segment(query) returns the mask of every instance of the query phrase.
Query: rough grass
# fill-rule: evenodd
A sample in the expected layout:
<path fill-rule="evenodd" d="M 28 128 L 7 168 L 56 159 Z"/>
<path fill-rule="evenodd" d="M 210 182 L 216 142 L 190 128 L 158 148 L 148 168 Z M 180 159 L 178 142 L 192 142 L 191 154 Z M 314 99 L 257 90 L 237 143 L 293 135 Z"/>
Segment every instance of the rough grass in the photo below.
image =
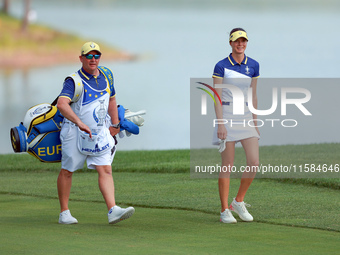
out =
<path fill-rule="evenodd" d="M 112 167 L 114 172 L 131 172 L 154 173 L 189 173 L 192 153 L 190 150 L 165 150 L 163 151 L 117 151 Z M 260 163 L 264 165 L 287 165 L 294 164 L 298 166 L 308 163 L 334 165 L 340 163 L 339 157 L 340 153 L 340 144 L 336 143 L 332 144 L 291 145 L 279 146 L 266 146 L 260 147 Z M 16 154 L 0 155 L 0 171 L 22 171 L 35 172 L 54 171 L 58 172 L 60 167 L 60 163 L 42 163 L 28 154 L 23 153 L 21 154 Z M 271 178 L 271 181 L 277 182 L 301 184 L 340 190 L 340 172 L 332 174 L 337 178 Z M 220 163 L 220 156 L 216 149 L 209 149 L 200 151 L 200 161 L 204 164 Z M 245 156 L 242 148 L 236 148 L 235 165 L 241 165 L 245 164 Z M 85 167 L 79 171 L 86 172 L 91 171 Z M 195 158 L 197 156 L 195 151 Z"/>

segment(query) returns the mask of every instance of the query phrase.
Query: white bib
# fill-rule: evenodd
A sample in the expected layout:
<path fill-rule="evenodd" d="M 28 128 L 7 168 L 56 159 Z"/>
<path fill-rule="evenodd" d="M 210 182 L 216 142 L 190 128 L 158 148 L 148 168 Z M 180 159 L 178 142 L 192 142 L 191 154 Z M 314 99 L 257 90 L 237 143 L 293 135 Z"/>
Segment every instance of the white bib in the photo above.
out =
<path fill-rule="evenodd" d="M 106 152 L 112 148 L 115 144 L 115 142 L 108 129 L 107 128 L 103 128 L 100 134 L 92 134 L 92 138 L 90 138 L 89 134 L 82 131 L 78 128 L 78 148 L 81 153 L 87 155 L 100 155 Z"/>

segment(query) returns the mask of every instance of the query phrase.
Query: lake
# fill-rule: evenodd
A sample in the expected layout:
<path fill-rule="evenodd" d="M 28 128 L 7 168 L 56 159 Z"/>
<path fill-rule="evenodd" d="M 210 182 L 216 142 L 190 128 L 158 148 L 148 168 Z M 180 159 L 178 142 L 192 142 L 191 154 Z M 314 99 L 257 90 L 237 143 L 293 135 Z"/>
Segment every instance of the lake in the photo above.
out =
<path fill-rule="evenodd" d="M 133 111 L 146 110 L 145 124 L 141 129 L 140 135 L 128 137 L 119 140 L 119 150 L 130 150 L 190 149 L 190 95 L 190 78 L 210 78 L 215 64 L 229 54 L 228 33 L 233 27 L 242 27 L 247 30 L 249 39 L 246 54 L 260 62 L 259 103 L 269 90 L 267 86 L 261 86 L 261 79 L 302 78 L 339 78 L 338 50 L 340 15 L 340 4 L 336 1 L 268 1 L 199 1 L 122 1 L 68 1 L 62 0 L 54 1 L 32 0 L 31 6 L 37 14 L 37 22 L 90 40 L 99 41 L 138 55 L 138 60 L 131 62 L 100 62 L 104 65 L 112 69 L 115 75 L 115 85 L 118 103 Z M 0 133 L 1 146 L 0 153 L 12 153 L 8 130 L 20 123 L 29 107 L 44 102 L 52 102 L 59 93 L 65 76 L 79 69 L 80 64 L 69 64 L 50 67 L 33 68 L 28 70 L 0 70 L 0 112 L 1 116 Z M 281 130 L 262 129 L 261 145 L 296 143 L 339 142 L 339 136 L 336 131 L 339 127 L 337 107 L 333 100 L 337 100 L 339 81 L 335 79 L 322 90 L 320 82 L 311 85 L 305 84 L 312 92 L 310 107 L 316 114 L 299 129 L 290 130 L 288 135 L 280 135 Z M 327 117 L 321 121 L 327 126 L 327 119 L 332 121 L 330 132 L 319 132 L 315 136 L 313 123 L 320 121 L 320 116 Z M 21 16 L 23 12 L 22 1 L 13 0 L 9 9 L 13 15 Z M 331 109 L 320 114 L 317 105 L 330 102 Z M 288 136 L 297 139 L 287 139 Z"/>

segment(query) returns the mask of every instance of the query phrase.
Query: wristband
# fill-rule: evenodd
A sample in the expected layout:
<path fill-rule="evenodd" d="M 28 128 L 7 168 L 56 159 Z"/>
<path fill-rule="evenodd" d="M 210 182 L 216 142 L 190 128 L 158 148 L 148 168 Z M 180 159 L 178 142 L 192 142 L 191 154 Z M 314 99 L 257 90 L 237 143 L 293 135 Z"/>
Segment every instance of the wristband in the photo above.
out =
<path fill-rule="evenodd" d="M 120 123 L 116 124 L 111 124 L 111 127 L 118 129 L 120 127 Z"/>

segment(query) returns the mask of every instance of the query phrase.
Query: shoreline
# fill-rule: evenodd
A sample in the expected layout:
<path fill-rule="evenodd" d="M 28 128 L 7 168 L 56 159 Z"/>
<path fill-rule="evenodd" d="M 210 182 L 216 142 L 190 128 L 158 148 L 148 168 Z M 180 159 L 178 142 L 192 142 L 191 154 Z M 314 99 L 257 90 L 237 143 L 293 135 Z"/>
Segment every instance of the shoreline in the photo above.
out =
<path fill-rule="evenodd" d="M 50 53 L 45 53 L 29 51 L 24 51 L 22 50 L 13 54 L 6 54 L 0 58 L 0 69 L 26 69 L 40 67 L 47 67 L 64 64 L 68 64 L 79 63 L 79 55 L 78 51 L 71 49 L 65 51 Z M 136 59 L 136 56 L 122 51 L 118 51 L 114 53 L 110 52 L 106 55 L 104 49 L 101 61 L 132 61 Z"/>

